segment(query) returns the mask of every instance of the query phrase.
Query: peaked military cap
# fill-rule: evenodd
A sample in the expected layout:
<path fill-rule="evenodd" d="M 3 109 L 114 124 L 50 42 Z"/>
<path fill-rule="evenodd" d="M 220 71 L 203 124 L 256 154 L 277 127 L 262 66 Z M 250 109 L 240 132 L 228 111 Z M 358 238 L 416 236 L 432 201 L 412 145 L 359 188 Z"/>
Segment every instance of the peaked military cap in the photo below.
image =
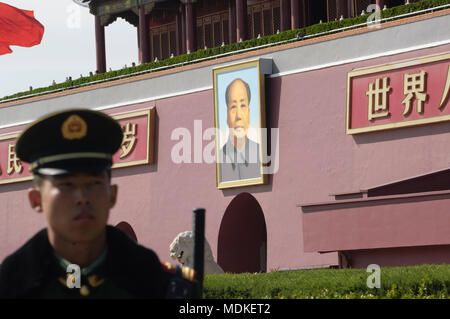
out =
<path fill-rule="evenodd" d="M 119 148 L 122 142 L 123 134 L 119 123 L 104 113 L 85 109 L 71 109 L 50 114 L 40 118 L 28 126 L 19 136 L 16 142 L 16 154 L 21 161 L 30 163 L 30 170 L 37 174 L 46 175 L 58 175 L 74 173 L 84 173 L 97 172 L 109 169 L 112 165 L 112 156 Z"/>

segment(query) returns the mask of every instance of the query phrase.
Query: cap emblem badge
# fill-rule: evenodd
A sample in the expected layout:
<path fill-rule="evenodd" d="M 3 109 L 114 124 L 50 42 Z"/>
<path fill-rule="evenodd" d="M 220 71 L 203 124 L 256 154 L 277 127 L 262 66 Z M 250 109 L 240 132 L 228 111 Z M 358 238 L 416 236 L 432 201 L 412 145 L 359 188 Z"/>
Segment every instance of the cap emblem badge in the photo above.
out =
<path fill-rule="evenodd" d="M 74 114 L 74 115 L 69 116 L 63 123 L 61 128 L 62 134 L 64 138 L 69 140 L 80 139 L 86 136 L 87 130 L 87 125 L 85 121 L 79 116 Z"/>

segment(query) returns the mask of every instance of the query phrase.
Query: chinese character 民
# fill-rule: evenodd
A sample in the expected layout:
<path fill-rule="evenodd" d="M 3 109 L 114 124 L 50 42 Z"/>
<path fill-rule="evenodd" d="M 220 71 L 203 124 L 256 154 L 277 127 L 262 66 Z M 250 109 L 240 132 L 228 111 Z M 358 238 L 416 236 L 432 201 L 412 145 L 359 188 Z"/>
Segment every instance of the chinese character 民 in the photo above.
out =
<path fill-rule="evenodd" d="M 404 95 L 406 95 L 402 102 L 405 106 L 404 110 L 403 115 L 409 114 L 411 110 L 411 102 L 414 97 L 417 99 L 417 109 L 418 113 L 423 113 L 423 103 L 425 102 L 428 95 L 425 92 L 425 88 L 426 72 L 422 71 L 418 73 L 412 74 L 404 73 Z"/>
<path fill-rule="evenodd" d="M 380 77 L 373 82 L 369 83 L 369 89 L 365 92 L 369 99 L 368 106 L 368 119 L 371 120 L 375 118 L 384 117 L 389 115 L 388 94 L 392 88 L 389 85 L 389 78 L 384 76 L 381 80 Z M 382 80 L 382 86 L 380 86 L 380 81 Z"/>
<path fill-rule="evenodd" d="M 129 155 L 132 151 L 136 143 L 137 138 L 136 137 L 136 132 L 137 124 L 128 123 L 123 127 L 124 133 L 123 131 L 124 135 L 123 141 L 121 146 L 122 152 L 119 158 L 123 158 Z"/>
<path fill-rule="evenodd" d="M 15 145 L 13 144 L 9 144 L 8 153 L 8 161 L 7 174 L 10 175 L 14 172 L 18 173 L 19 174 L 23 171 L 23 167 L 20 161 L 17 157 L 15 151 Z"/>
<path fill-rule="evenodd" d="M 441 99 L 439 109 L 442 109 L 444 105 L 448 99 L 450 94 L 450 64 L 449 66 L 447 76 L 447 78 L 444 91 Z"/>

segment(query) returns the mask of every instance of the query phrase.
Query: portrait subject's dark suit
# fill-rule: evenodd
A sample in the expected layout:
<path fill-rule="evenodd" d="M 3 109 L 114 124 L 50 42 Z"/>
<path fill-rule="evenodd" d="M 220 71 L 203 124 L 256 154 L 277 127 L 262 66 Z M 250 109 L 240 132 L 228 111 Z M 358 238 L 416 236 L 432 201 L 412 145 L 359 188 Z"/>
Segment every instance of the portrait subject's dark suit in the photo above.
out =
<path fill-rule="evenodd" d="M 238 151 L 229 138 L 227 142 L 221 149 L 219 153 L 219 160 L 220 182 L 226 182 L 243 180 L 257 178 L 261 177 L 261 167 L 259 144 L 251 140 L 246 137 L 245 147 L 242 151 Z"/>

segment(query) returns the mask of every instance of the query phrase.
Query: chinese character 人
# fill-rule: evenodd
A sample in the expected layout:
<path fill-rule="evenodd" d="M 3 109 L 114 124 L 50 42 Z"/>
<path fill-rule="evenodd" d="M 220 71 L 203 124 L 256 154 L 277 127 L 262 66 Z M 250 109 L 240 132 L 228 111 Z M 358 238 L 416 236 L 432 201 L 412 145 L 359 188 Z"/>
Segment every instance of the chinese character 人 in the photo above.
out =
<path fill-rule="evenodd" d="M 391 89 L 389 85 L 389 79 L 390 78 L 386 77 L 381 78 L 377 78 L 374 82 L 369 83 L 369 88 L 366 94 L 369 100 L 368 103 L 368 119 L 369 121 L 375 118 L 384 117 L 389 115 L 389 106 L 388 95 Z"/>
<path fill-rule="evenodd" d="M 136 136 L 136 132 L 137 124 L 127 123 L 123 128 L 124 133 L 123 131 L 124 136 L 123 141 L 121 147 L 122 152 L 119 158 L 123 158 L 127 156 L 131 153 L 135 146 L 137 140 Z"/>
<path fill-rule="evenodd" d="M 18 173 L 19 174 L 23 171 L 23 167 L 20 161 L 17 157 L 15 151 L 15 145 L 13 144 L 9 144 L 8 151 L 8 161 L 7 174 L 10 175 L 14 172 Z"/>
<path fill-rule="evenodd" d="M 417 101 L 417 109 L 418 113 L 423 113 L 424 109 L 423 108 L 423 104 L 426 100 L 428 95 L 425 93 L 426 79 L 426 72 L 422 70 L 422 71 L 418 73 L 412 74 L 404 73 L 404 95 L 406 95 L 402 102 L 405 106 L 403 114 L 405 116 L 411 112 L 411 102 L 414 97 Z"/>

